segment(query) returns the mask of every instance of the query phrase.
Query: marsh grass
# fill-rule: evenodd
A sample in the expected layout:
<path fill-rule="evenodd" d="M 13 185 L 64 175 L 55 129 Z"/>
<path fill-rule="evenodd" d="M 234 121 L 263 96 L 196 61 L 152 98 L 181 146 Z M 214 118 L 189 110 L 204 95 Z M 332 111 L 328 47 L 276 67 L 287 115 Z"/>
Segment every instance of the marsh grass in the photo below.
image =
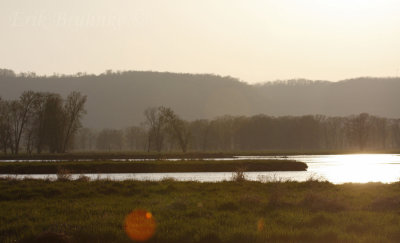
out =
<path fill-rule="evenodd" d="M 377 198 L 371 203 L 370 208 L 371 210 L 382 211 L 388 211 L 399 210 L 400 212 L 400 196 L 398 195 L 394 196 L 386 196 L 378 198 Z"/>
<path fill-rule="evenodd" d="M 399 183 L 389 184 L 376 183 L 335 185 L 325 182 L 272 182 L 264 183 L 251 181 L 210 183 L 166 181 L 161 182 L 145 181 L 69 180 L 53 181 L 0 179 L 0 242 L 13 242 L 18 241 L 33 242 L 41 237 L 57 237 L 75 242 L 130 242 L 122 227 L 125 216 L 134 209 L 145 209 L 152 213 L 157 223 L 157 232 L 149 242 L 378 242 L 397 242 L 400 238 L 400 217 L 397 198 L 400 187 Z"/>
<path fill-rule="evenodd" d="M 321 195 L 320 193 L 310 192 L 305 195 L 305 196 L 303 200 L 301 201 L 300 205 L 310 210 L 315 211 L 327 211 L 336 212 L 341 211 L 346 209 L 346 205 L 344 204 L 343 200 L 341 201 L 336 197 L 334 197 L 330 195 Z"/>

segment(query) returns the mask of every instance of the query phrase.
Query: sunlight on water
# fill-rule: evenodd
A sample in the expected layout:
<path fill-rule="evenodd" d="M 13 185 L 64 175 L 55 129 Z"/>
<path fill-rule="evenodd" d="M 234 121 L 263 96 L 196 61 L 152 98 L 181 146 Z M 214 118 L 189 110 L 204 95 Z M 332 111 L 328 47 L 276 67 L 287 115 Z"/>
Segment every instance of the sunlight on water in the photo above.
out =
<path fill-rule="evenodd" d="M 308 171 L 315 173 L 334 183 L 357 182 L 355 183 L 376 182 L 394 182 L 399 180 L 400 176 L 400 156 L 384 154 L 353 154 L 349 155 L 337 155 L 321 156 L 318 160 L 312 159 L 304 162 L 308 162 L 309 167 Z"/>

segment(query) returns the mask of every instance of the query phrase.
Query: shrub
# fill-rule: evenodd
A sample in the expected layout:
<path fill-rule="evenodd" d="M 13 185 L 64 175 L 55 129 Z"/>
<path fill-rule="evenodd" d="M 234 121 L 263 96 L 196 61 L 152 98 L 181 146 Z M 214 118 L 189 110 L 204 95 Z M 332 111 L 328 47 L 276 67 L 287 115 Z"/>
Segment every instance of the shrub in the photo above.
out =
<path fill-rule="evenodd" d="M 246 169 L 244 168 L 239 168 L 234 172 L 232 174 L 231 181 L 238 182 L 240 182 L 247 181 L 246 174 L 245 176 Z"/>
<path fill-rule="evenodd" d="M 72 179 L 72 176 L 70 171 L 66 169 L 60 168 L 62 169 L 58 169 L 57 176 L 57 180 L 60 181 L 68 181 Z"/>

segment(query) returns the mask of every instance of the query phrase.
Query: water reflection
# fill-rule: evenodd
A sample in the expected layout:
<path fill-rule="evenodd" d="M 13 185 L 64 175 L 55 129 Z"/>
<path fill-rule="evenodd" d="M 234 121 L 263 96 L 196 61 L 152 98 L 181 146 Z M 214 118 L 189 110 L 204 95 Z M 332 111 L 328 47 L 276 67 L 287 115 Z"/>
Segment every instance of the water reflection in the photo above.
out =
<path fill-rule="evenodd" d="M 361 183 L 370 182 L 381 182 L 388 183 L 398 181 L 400 177 L 400 155 L 396 154 L 349 154 L 347 155 L 306 155 L 284 156 L 239 156 L 235 158 L 236 160 L 251 159 L 291 159 L 301 161 L 307 163 L 308 167 L 308 171 L 284 172 L 246 172 L 246 177 L 250 180 L 273 181 L 279 180 L 283 181 L 287 180 L 304 181 L 311 177 L 319 179 L 325 179 L 333 183 L 337 184 L 349 182 Z M 161 180 L 165 178 L 174 178 L 181 181 L 188 181 L 193 180 L 203 182 L 214 182 L 226 180 L 230 180 L 233 174 L 229 172 L 215 172 L 207 173 L 201 172 L 199 173 L 144 173 L 126 174 L 122 173 L 118 174 L 84 174 L 92 179 L 100 179 L 123 180 L 129 179 L 140 180 Z M 13 175 L 13 177 L 22 178 L 27 177 L 44 179 L 42 178 L 56 179 L 56 175 Z M 71 177 L 77 178 L 81 175 L 77 174 Z M 0 175 L 0 177 L 6 177 L 10 175 Z"/>

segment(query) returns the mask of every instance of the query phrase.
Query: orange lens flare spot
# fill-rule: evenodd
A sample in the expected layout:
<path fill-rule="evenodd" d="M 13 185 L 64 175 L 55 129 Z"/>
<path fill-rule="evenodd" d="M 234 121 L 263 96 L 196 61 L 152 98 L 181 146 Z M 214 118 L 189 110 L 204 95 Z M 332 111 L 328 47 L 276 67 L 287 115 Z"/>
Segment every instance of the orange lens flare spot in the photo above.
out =
<path fill-rule="evenodd" d="M 124 228 L 126 233 L 132 240 L 142 242 L 149 240 L 154 234 L 156 229 L 156 223 L 152 214 L 145 210 L 135 210 L 126 216 L 124 223 Z"/>
<path fill-rule="evenodd" d="M 146 218 L 148 219 L 152 218 L 152 214 L 149 212 L 146 213 Z"/>
<path fill-rule="evenodd" d="M 262 218 L 258 220 L 257 225 L 257 229 L 259 232 L 264 231 L 265 225 L 265 223 L 264 218 L 263 220 Z"/>

